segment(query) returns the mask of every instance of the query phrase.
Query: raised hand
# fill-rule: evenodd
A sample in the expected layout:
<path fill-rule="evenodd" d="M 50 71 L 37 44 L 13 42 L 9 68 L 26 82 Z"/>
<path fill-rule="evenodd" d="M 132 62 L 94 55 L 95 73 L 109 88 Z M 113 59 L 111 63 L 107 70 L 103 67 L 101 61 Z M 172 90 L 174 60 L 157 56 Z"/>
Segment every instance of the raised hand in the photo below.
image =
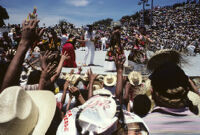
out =
<path fill-rule="evenodd" d="M 116 54 L 115 61 L 116 66 L 117 70 L 120 69 L 124 70 L 123 69 L 123 66 L 126 60 L 126 57 L 123 55 Z"/>
<path fill-rule="evenodd" d="M 81 65 L 79 68 L 78 66 L 78 74 L 81 74 L 82 70 L 82 69 Z"/>
<path fill-rule="evenodd" d="M 43 71 L 46 67 L 47 65 L 47 60 L 51 57 L 52 53 L 52 52 L 47 50 L 44 55 L 42 55 L 40 54 L 41 67 Z"/>
<path fill-rule="evenodd" d="M 91 71 L 91 67 L 88 71 L 89 82 L 90 81 L 94 81 L 97 77 L 98 75 L 97 74 L 93 74 L 92 69 Z"/>
<path fill-rule="evenodd" d="M 64 60 L 69 60 L 71 57 L 66 53 L 68 52 L 64 52 L 61 57 L 61 58 L 64 62 Z"/>
<path fill-rule="evenodd" d="M 37 28 L 39 21 L 40 20 L 35 19 L 28 21 L 26 20 L 23 22 L 22 27 L 22 35 L 21 40 L 24 42 L 28 42 L 32 43 L 36 41 L 39 37 L 41 37 L 44 31 L 44 29 L 41 29 Z"/>
<path fill-rule="evenodd" d="M 56 74 L 55 69 L 56 65 L 54 64 L 49 63 L 47 67 L 43 70 L 42 69 L 42 73 L 40 79 L 39 85 L 39 89 L 49 89 L 49 86 L 51 86 L 53 82 L 51 81 L 51 77 Z"/>
<path fill-rule="evenodd" d="M 69 89 L 70 92 L 73 96 L 78 97 L 80 94 L 80 92 L 78 88 L 76 87 L 72 87 L 70 88 Z"/>
<path fill-rule="evenodd" d="M 68 88 L 70 85 L 69 81 L 67 80 L 66 80 L 63 88 L 65 89 L 63 90 L 68 90 Z"/>
<path fill-rule="evenodd" d="M 45 79 L 46 80 L 50 79 L 56 72 L 55 73 L 55 69 L 56 65 L 54 64 L 49 63 L 46 68 L 42 71 L 41 78 Z"/>

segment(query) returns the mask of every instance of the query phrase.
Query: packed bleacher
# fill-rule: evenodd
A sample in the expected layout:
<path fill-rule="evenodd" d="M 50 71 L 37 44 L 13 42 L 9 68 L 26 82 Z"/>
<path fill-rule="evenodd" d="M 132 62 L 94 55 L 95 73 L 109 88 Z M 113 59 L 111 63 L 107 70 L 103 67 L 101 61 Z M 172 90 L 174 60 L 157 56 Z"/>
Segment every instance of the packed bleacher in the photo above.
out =
<path fill-rule="evenodd" d="M 132 19 L 120 23 L 120 27 L 114 23 L 109 26 L 95 27 L 96 37 L 94 41 L 96 45 L 96 50 L 109 51 L 113 50 L 112 59 L 116 67 L 115 74 L 100 75 L 95 73 L 90 69 L 86 72 L 82 72 L 82 67 L 77 67 L 75 63 L 71 63 L 74 54 L 74 50 L 69 50 L 72 48 L 84 50 L 84 38 L 83 33 L 89 28 L 85 27 L 77 28 L 71 23 L 63 22 L 50 28 L 39 27 L 37 18 L 25 20 L 21 26 L 17 25 L 8 26 L 8 32 L 3 32 L 0 42 L 0 134 L 5 135 L 25 135 L 29 134 L 38 135 L 95 135 L 99 134 L 108 135 L 133 135 L 137 134 L 146 135 L 150 134 L 157 135 L 173 134 L 177 135 L 188 134 L 196 135 L 200 134 L 200 130 L 199 126 L 200 122 L 200 81 L 199 77 L 188 77 L 181 68 L 183 52 L 186 50 L 193 55 L 198 52 L 200 42 L 199 37 L 200 31 L 199 4 L 184 4 L 175 8 L 173 6 L 167 7 L 155 8 L 153 11 L 154 22 L 152 26 L 140 26 Z M 151 72 L 150 76 L 143 76 L 140 72 L 132 71 L 126 76 L 124 74 L 124 65 L 126 58 L 122 51 L 127 49 L 133 51 L 129 58 L 137 54 L 134 50 L 150 51 L 155 52 L 151 57 L 146 60 L 147 68 Z M 77 73 L 72 69 L 69 73 L 60 72 L 65 64 L 67 69 L 70 63 L 79 69 Z"/>

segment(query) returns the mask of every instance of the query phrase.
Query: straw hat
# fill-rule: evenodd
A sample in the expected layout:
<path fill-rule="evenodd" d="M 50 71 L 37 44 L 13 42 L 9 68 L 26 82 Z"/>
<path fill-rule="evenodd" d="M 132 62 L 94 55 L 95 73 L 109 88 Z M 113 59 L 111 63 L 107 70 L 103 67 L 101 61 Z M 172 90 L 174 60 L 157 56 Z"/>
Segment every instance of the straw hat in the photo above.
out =
<path fill-rule="evenodd" d="M 97 78 L 97 80 L 102 81 L 104 80 L 104 76 L 102 75 L 98 75 Z"/>
<path fill-rule="evenodd" d="M 140 85 L 142 82 L 142 77 L 141 73 L 135 71 L 131 71 L 133 72 L 129 73 L 128 78 L 130 83 L 135 86 L 136 85 Z"/>
<path fill-rule="evenodd" d="M 103 88 L 101 89 L 100 89 L 93 91 L 93 96 L 96 95 L 102 94 L 105 95 L 112 95 L 112 93 L 108 90 L 104 88 Z"/>
<path fill-rule="evenodd" d="M 85 74 L 80 76 L 80 78 L 84 81 L 88 81 L 89 79 L 87 73 L 85 73 Z"/>
<path fill-rule="evenodd" d="M 56 105 L 56 100 L 53 93 L 49 91 L 26 91 L 22 89 L 23 88 L 18 86 L 14 86 L 12 87 L 6 88 L 0 95 L 0 134 L 5 135 L 5 134 L 10 135 L 26 135 L 30 134 L 35 135 L 45 135 L 50 125 L 55 113 Z"/>
<path fill-rule="evenodd" d="M 70 84 L 76 84 L 76 82 L 80 79 L 80 75 L 78 74 L 66 74 L 66 80 L 70 82 L 72 83 Z"/>
<path fill-rule="evenodd" d="M 104 88 L 103 87 L 102 83 L 99 81 L 94 81 L 93 86 L 93 90 L 96 90 Z"/>
<path fill-rule="evenodd" d="M 104 77 L 104 84 L 107 86 L 112 86 L 116 85 L 116 83 L 117 79 L 115 75 L 109 74 L 108 75 Z"/>

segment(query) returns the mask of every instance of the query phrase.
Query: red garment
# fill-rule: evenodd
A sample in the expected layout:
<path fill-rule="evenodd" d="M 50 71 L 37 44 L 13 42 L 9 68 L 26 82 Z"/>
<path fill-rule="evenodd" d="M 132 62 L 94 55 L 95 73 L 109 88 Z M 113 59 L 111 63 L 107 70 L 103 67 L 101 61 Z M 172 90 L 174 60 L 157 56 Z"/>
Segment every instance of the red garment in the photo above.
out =
<path fill-rule="evenodd" d="M 77 67 L 76 60 L 75 51 L 73 45 L 71 43 L 67 42 L 63 47 L 62 50 L 63 55 L 65 51 L 66 53 L 67 51 L 67 53 L 70 57 L 70 59 L 64 61 L 63 66 L 64 67 L 71 67 L 76 68 Z"/>

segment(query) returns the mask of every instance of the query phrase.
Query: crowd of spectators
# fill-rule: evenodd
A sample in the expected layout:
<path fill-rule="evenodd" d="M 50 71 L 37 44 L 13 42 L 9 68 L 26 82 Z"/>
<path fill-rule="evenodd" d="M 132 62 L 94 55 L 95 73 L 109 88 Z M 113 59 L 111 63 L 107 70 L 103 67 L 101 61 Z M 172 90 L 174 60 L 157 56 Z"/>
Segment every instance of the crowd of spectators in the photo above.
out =
<path fill-rule="evenodd" d="M 83 33 L 86 28 L 75 28 L 71 23 L 66 23 L 50 28 L 38 27 L 39 20 L 35 19 L 23 22 L 22 26 L 16 25 L 11 26 L 10 32 L 4 32 L 0 41 L 0 68 L 0 130 L 0 134 L 32 134 L 36 135 L 41 134 L 57 135 L 96 134 L 111 134 L 115 135 L 136 134 L 179 134 L 189 133 L 196 135 L 200 133 L 200 127 L 199 108 L 193 103 L 188 95 L 190 93 L 194 94 L 197 98 L 195 100 L 200 103 L 199 90 L 194 84 L 200 80 L 192 80 L 186 75 L 179 65 L 180 54 L 176 51 L 170 50 L 166 50 L 156 54 L 147 62 L 152 74 L 148 78 L 141 75 L 139 72 L 133 71 L 127 76 L 123 76 L 124 65 L 126 58 L 117 54 L 113 57 L 116 67 L 117 75 L 111 74 L 105 76 L 94 74 L 90 68 L 87 73 L 83 73 L 80 66 L 76 74 L 72 69 L 70 73 L 61 73 L 64 61 L 71 59 L 67 53 L 62 53 L 62 46 L 68 40 L 69 33 L 79 39 L 83 38 Z M 191 44 L 195 41 L 196 49 L 199 45 L 199 15 L 197 11 L 200 5 L 194 4 L 184 6 L 173 9 L 170 7 L 158 8 L 154 9 L 154 23 L 152 28 L 147 29 L 148 34 L 147 37 L 152 39 L 152 45 L 156 50 L 168 48 L 174 48 L 179 51 Z M 134 48 L 136 35 L 140 34 L 138 26 L 131 21 L 122 25 L 122 31 L 121 42 L 126 50 Z M 106 50 L 109 38 L 113 34 L 112 28 L 96 27 L 96 49 Z M 85 45 L 78 41 L 77 44 L 72 44 L 77 48 Z M 165 59 L 162 62 L 163 54 Z M 39 56 L 34 56 L 39 52 Z M 100 47 L 103 42 L 104 46 Z"/>

